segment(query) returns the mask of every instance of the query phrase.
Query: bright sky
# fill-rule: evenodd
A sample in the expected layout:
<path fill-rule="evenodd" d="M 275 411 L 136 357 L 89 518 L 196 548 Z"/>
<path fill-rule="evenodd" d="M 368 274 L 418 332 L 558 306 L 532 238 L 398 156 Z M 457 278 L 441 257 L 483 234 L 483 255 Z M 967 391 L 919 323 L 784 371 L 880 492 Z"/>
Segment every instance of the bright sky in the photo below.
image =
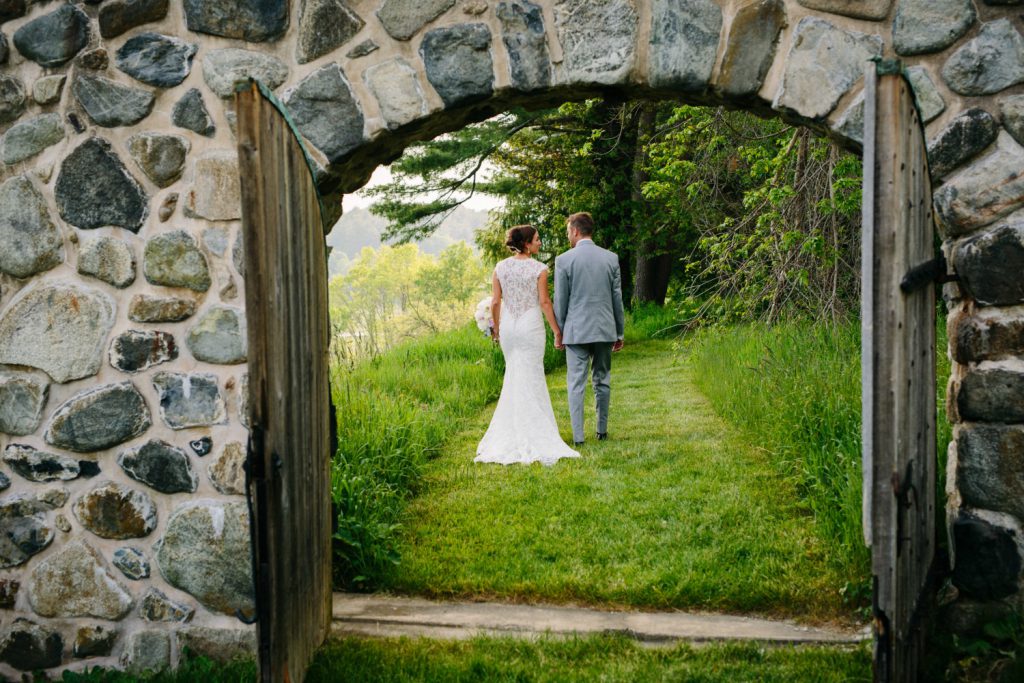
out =
<path fill-rule="evenodd" d="M 475 210 L 488 210 L 502 206 L 502 201 L 496 198 L 480 194 L 476 194 L 462 206 Z M 347 211 L 356 208 L 368 208 L 372 203 L 372 198 L 364 195 L 362 191 L 353 194 L 345 195 L 343 199 L 343 210 Z M 374 172 L 368 184 L 363 189 L 389 182 L 392 177 L 388 166 L 379 166 Z M 489 172 L 488 164 L 485 162 L 482 172 L 485 174 Z"/>

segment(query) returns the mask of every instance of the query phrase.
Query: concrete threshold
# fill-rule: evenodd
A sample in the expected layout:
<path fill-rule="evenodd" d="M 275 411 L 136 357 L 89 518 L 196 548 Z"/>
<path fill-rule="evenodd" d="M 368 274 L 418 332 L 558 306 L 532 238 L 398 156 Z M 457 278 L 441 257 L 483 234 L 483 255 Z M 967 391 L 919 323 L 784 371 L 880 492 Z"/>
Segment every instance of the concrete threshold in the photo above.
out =
<path fill-rule="evenodd" d="M 672 644 L 683 641 L 699 644 L 726 641 L 753 641 L 771 645 L 801 644 L 854 645 L 871 638 L 870 626 L 858 629 L 835 626 L 804 626 L 788 621 L 709 613 L 612 611 L 576 607 L 470 602 L 453 602 L 368 594 L 335 593 L 333 597 L 333 615 L 332 634 L 339 636 L 353 634 L 382 637 L 406 636 L 445 639 L 465 639 L 480 635 L 532 638 L 543 636 L 561 637 L 602 633 L 621 633 L 648 644 Z"/>

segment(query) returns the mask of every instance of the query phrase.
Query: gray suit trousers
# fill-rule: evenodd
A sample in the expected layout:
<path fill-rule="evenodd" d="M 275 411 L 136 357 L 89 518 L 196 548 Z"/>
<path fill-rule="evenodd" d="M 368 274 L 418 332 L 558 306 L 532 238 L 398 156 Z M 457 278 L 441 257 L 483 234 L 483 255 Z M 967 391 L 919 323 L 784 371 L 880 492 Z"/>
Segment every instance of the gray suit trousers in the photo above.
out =
<path fill-rule="evenodd" d="M 592 379 L 596 402 L 597 422 L 597 433 L 606 433 L 610 398 L 610 373 L 613 342 L 593 342 L 595 343 L 566 345 L 568 401 L 574 442 L 583 442 L 585 437 L 584 426 L 584 400 L 588 371 L 588 366 L 592 364 Z"/>

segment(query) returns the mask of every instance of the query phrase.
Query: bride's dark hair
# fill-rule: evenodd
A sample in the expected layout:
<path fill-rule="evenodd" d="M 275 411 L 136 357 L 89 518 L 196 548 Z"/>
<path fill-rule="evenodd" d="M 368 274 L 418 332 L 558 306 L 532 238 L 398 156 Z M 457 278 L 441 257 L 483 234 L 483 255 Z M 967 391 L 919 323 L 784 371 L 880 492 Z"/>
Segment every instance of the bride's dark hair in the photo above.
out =
<path fill-rule="evenodd" d="M 514 253 L 524 253 L 526 247 L 533 239 L 537 232 L 536 228 L 528 224 L 513 227 L 507 231 L 505 245 Z"/>

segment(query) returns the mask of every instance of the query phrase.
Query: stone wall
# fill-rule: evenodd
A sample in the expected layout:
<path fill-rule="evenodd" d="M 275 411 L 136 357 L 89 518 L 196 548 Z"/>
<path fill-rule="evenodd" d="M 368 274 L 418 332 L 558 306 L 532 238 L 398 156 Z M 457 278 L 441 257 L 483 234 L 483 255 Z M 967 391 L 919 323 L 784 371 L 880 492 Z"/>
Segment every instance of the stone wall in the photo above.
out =
<path fill-rule="evenodd" d="M 956 554 L 954 613 L 961 627 L 1020 603 L 1024 477 L 1024 229 L 1024 60 L 1020 0 L 181 0 L 87 0 L 83 3 L 0 0 L 0 452 L 0 673 L 100 665 L 155 669 L 176 662 L 182 645 L 218 656 L 251 649 L 254 632 L 234 616 L 253 612 L 247 517 L 241 468 L 245 440 L 246 342 L 239 197 L 231 99 L 234 80 L 254 75 L 279 93 L 313 151 L 327 205 L 339 215 L 341 194 L 359 187 L 373 170 L 407 145 L 517 105 L 540 106 L 608 91 L 772 111 L 857 147 L 862 127 L 861 77 L 867 58 L 879 55 L 904 58 L 926 122 L 937 212 L 946 251 L 963 282 L 947 289 L 954 373 L 949 392 L 957 439 L 951 450 L 949 513 Z"/>

